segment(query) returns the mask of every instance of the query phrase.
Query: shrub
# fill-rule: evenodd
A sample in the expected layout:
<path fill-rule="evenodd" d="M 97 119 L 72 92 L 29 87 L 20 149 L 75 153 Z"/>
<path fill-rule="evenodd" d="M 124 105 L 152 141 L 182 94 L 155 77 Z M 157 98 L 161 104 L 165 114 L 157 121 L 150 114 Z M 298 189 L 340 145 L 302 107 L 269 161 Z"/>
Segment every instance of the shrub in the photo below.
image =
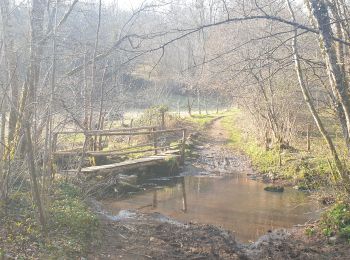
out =
<path fill-rule="evenodd" d="M 338 234 L 342 237 L 348 239 L 350 239 L 350 204 L 342 201 L 339 201 L 329 209 L 322 215 L 321 222 L 321 227 L 324 235 L 329 237 Z"/>

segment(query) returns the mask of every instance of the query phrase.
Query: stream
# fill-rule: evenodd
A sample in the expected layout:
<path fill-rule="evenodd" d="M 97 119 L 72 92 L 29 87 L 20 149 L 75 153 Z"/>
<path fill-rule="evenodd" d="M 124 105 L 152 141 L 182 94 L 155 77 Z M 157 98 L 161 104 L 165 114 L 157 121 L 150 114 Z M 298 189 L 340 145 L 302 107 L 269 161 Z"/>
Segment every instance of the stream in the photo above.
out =
<path fill-rule="evenodd" d="M 283 193 L 270 192 L 264 191 L 265 184 L 248 178 L 245 174 L 235 173 L 229 175 L 218 176 L 200 175 L 150 179 L 146 181 L 152 188 L 140 193 L 130 194 L 127 198 L 120 200 L 113 199 L 102 201 L 103 205 L 112 215 L 118 215 L 121 210 L 139 210 L 143 212 L 157 212 L 181 222 L 189 222 L 215 225 L 233 231 L 237 239 L 242 242 L 251 242 L 272 229 L 287 228 L 317 219 L 319 215 L 319 207 L 316 202 L 311 200 L 306 193 L 286 187 Z"/>

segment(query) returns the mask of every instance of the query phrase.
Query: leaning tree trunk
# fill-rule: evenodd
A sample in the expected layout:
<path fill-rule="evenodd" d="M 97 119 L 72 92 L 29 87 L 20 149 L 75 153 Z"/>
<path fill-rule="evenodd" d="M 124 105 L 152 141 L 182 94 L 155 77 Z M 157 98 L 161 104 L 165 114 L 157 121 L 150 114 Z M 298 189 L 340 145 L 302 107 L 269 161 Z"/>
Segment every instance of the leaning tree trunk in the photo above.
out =
<path fill-rule="evenodd" d="M 345 75 L 337 56 L 334 46 L 332 27 L 331 28 L 332 23 L 329 16 L 328 12 L 327 5 L 324 0 L 309 0 L 308 8 L 314 19 L 314 21 L 319 31 L 320 41 L 320 45 L 322 50 L 324 54 L 327 65 L 327 70 L 331 87 L 335 97 L 338 99 L 343 108 L 344 113 L 347 126 L 348 134 L 350 134 L 350 101 L 348 91 L 348 83 Z"/>
<path fill-rule="evenodd" d="M 349 185 L 349 177 L 346 172 L 341 162 L 333 142 L 323 124 L 322 120 L 321 120 L 311 98 L 311 96 L 307 87 L 304 80 L 301 67 L 300 60 L 297 43 L 297 37 L 298 33 L 296 27 L 294 30 L 294 35 L 292 41 L 292 46 L 295 65 L 295 68 L 297 75 L 300 87 L 305 101 L 322 136 L 327 144 L 335 164 L 338 171 L 341 177 L 345 183 L 345 187 L 348 191 Z M 295 21 L 295 17 L 294 12 L 289 1 L 287 0 L 287 2 L 293 21 Z"/>

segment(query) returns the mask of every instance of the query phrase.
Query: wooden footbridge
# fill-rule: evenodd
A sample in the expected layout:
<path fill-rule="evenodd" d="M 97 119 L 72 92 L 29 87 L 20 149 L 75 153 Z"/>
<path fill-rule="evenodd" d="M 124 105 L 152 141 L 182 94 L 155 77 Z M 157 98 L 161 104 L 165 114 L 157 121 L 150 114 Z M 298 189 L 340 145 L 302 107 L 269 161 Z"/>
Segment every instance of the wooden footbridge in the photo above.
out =
<path fill-rule="evenodd" d="M 67 167 L 64 171 L 88 174 L 94 174 L 117 173 L 158 164 L 170 159 L 176 159 L 181 165 L 185 159 L 186 129 L 181 128 L 160 130 L 153 126 L 148 127 L 128 128 L 124 128 L 105 130 L 73 131 L 67 131 L 55 132 L 53 138 L 53 154 L 56 161 L 70 158 L 70 165 L 74 165 L 72 170 Z"/>

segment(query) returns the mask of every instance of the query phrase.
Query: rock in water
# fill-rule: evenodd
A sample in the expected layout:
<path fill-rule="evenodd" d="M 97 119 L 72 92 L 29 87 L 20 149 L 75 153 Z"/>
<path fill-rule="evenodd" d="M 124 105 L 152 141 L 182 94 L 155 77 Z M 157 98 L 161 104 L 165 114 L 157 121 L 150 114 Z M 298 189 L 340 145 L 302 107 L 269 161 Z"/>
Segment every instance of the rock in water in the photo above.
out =
<path fill-rule="evenodd" d="M 284 187 L 282 186 L 268 186 L 264 188 L 265 191 L 276 192 L 282 192 L 284 191 Z"/>

